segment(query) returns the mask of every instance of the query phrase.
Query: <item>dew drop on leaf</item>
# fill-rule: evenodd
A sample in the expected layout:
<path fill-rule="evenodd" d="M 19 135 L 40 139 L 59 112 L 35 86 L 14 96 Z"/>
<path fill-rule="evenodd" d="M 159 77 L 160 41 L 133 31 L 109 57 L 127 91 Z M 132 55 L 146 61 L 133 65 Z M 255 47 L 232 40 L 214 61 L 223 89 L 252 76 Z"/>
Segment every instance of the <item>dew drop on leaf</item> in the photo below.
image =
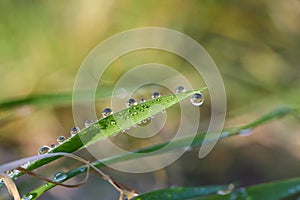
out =
<path fill-rule="evenodd" d="M 50 147 L 52 149 L 56 147 L 56 145 L 55 144 L 51 144 Z"/>
<path fill-rule="evenodd" d="M 176 95 L 177 94 L 184 93 L 186 91 L 184 87 L 182 86 L 177 86 L 175 90 Z"/>
<path fill-rule="evenodd" d="M 86 120 L 84 124 L 86 128 L 87 128 L 94 123 L 93 122 L 93 121 L 89 119 L 87 120 Z"/>
<path fill-rule="evenodd" d="M 33 199 L 34 196 L 29 193 L 28 194 L 24 194 L 22 197 L 22 200 L 29 200 Z"/>
<path fill-rule="evenodd" d="M 200 93 L 196 93 L 194 94 L 193 94 L 190 100 L 192 104 L 192 105 L 197 106 L 201 106 L 204 102 L 204 98 L 202 94 Z"/>
<path fill-rule="evenodd" d="M 228 187 L 228 189 L 221 190 L 217 191 L 217 194 L 221 195 L 225 195 L 229 194 L 234 190 L 235 186 L 234 184 L 229 184 Z"/>
<path fill-rule="evenodd" d="M 60 136 L 57 138 L 57 142 L 60 144 L 61 144 L 66 140 L 65 136 Z"/>
<path fill-rule="evenodd" d="M 158 92 L 153 92 L 151 98 L 154 99 L 161 97 L 161 94 Z"/>
<path fill-rule="evenodd" d="M 135 99 L 131 98 L 126 102 L 126 106 L 127 108 L 132 106 L 137 105 L 137 103 Z"/>
<path fill-rule="evenodd" d="M 143 97 L 141 100 L 140 98 L 140 103 L 142 103 L 146 102 L 146 101 Z"/>
<path fill-rule="evenodd" d="M 80 128 L 78 127 L 73 127 L 70 129 L 70 133 L 72 137 L 73 136 L 77 134 L 79 131 L 80 133 Z"/>
<path fill-rule="evenodd" d="M 112 114 L 113 114 L 113 113 L 112 109 L 108 108 L 106 108 L 102 111 L 102 115 L 104 118 Z"/>
<path fill-rule="evenodd" d="M 50 147 L 45 145 L 41 147 L 40 147 L 38 151 L 38 153 L 39 155 L 48 153 L 50 151 Z"/>
<path fill-rule="evenodd" d="M 252 131 L 252 129 L 250 128 L 248 129 L 244 129 L 239 131 L 239 135 L 243 136 L 247 136 L 251 135 Z"/>
<path fill-rule="evenodd" d="M 63 172 L 58 172 L 56 173 L 55 174 L 53 180 L 53 181 L 60 182 L 66 179 L 67 178 L 67 174 Z"/>
<path fill-rule="evenodd" d="M 8 175 L 9 177 L 13 177 L 14 175 L 14 171 L 12 170 L 7 171 L 5 172 L 7 176 Z"/>

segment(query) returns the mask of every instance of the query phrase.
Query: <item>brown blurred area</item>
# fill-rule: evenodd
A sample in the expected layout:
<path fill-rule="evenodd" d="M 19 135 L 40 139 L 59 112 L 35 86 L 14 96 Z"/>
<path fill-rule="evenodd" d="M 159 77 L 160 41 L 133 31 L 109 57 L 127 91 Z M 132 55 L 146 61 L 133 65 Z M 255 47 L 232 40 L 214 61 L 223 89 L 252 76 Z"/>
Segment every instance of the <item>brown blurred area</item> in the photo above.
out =
<path fill-rule="evenodd" d="M 300 65 L 300 2 L 296 0 L 277 0 L 239 1 L 235 0 L 221 1 L 214 0 L 164 1 L 153 0 L 147 1 L 130 0 L 118 1 L 78 0 L 74 1 L 16 1 L 2 0 L 0 6 L 0 101 L 19 98 L 34 94 L 52 94 L 72 91 L 75 76 L 83 60 L 96 45 L 113 35 L 133 28 L 152 27 L 163 27 L 179 31 L 193 38 L 205 48 L 218 66 L 223 78 L 227 94 L 227 110 L 226 127 L 238 126 L 248 122 L 273 109 L 285 105 L 300 107 Z M 194 186 L 214 184 L 224 184 L 235 182 L 245 185 L 292 177 L 299 176 L 300 125 L 296 118 L 289 116 L 257 128 L 249 137 L 235 137 L 219 142 L 211 153 L 204 159 L 198 159 L 198 149 L 194 149 L 166 168 L 153 173 L 141 174 L 129 174 L 106 168 L 104 170 L 117 180 L 141 192 L 174 185 L 181 186 Z M 36 154 L 39 146 L 54 143 L 58 135 L 68 135 L 73 123 L 71 104 L 58 106 L 28 106 L 7 110 L 0 110 L 0 164 L 16 159 Z M 111 85 L 131 66 L 149 61 L 164 62 L 193 78 L 192 73 L 188 65 L 174 56 L 148 50 L 120 59 L 106 75 L 105 84 Z M 41 199 L 112 199 L 117 197 L 117 193 L 104 181 L 96 175 L 92 175 L 91 180 L 83 187 L 76 189 L 69 189 L 58 187 L 46 193 Z M 27 192 L 36 186 L 36 181 L 18 180 L 21 192 Z M 7 199 L 5 189 L 0 189 L 0 200 Z M 103 108 L 107 99 L 100 99 L 99 109 Z M 201 119 L 207 120 L 204 104 Z"/>

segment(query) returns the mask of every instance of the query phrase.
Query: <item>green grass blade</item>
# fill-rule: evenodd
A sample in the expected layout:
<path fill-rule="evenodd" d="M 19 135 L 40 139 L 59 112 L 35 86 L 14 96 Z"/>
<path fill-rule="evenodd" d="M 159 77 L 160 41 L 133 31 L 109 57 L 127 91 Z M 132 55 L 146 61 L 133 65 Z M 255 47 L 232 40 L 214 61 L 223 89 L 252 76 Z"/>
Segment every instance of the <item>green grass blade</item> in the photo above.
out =
<path fill-rule="evenodd" d="M 111 115 L 107 117 L 101 119 L 97 121 L 88 127 L 82 130 L 74 136 L 69 138 L 63 143 L 57 146 L 50 151 L 50 153 L 60 152 L 64 152 L 71 153 L 83 147 L 96 142 L 106 137 L 115 135 L 120 132 L 124 129 L 129 128 L 141 121 L 150 117 L 193 95 L 195 92 L 199 92 L 207 88 L 202 88 L 200 89 L 194 90 L 179 94 L 173 94 L 162 96 L 158 98 L 149 100 L 143 103 L 126 108 Z M 27 169 L 32 170 L 44 165 L 58 158 L 59 157 L 53 157 L 45 159 L 39 160 L 31 164 Z M 86 144 L 83 144 L 82 140 L 83 138 Z"/>
<path fill-rule="evenodd" d="M 243 130 L 246 128 L 254 128 L 258 126 L 269 122 L 275 119 L 285 116 L 285 115 L 293 113 L 296 109 L 286 107 L 282 107 L 264 115 L 253 121 L 241 127 L 228 129 L 222 132 L 220 139 L 224 139 L 239 134 L 239 131 Z M 152 156 L 156 153 L 158 149 L 160 149 L 170 143 L 168 142 L 163 143 L 140 149 L 130 152 L 118 155 L 100 160 L 91 164 L 99 168 L 105 166 L 105 164 L 111 164 L 120 162 L 146 156 L 142 153 L 146 153 L 153 152 Z M 171 151 L 171 150 L 185 147 L 189 143 L 186 141 L 191 141 L 191 137 L 185 137 L 187 138 L 182 138 L 172 141 L 172 145 L 169 145 L 168 148 L 165 148 L 164 152 Z M 56 186 L 56 185 L 51 183 L 47 183 L 38 187 L 30 192 L 31 193 L 38 197 L 48 190 Z M 60 181 L 63 182 L 69 179 L 78 175 L 78 174 L 86 172 L 86 166 L 83 166 L 72 170 L 66 173 L 66 178 Z M 205 136 L 204 132 L 196 135 L 190 147 L 196 147 L 202 145 Z"/>
<path fill-rule="evenodd" d="M 8 100 L 1 101 L 0 104 L 0 109 L 10 109 L 18 107 L 27 105 L 42 106 L 49 105 L 53 106 L 62 105 L 71 105 L 72 101 L 72 93 L 67 93 L 47 94 L 37 94 L 31 95 L 27 97 L 16 98 Z M 104 89 L 97 90 L 95 96 L 96 98 L 100 98 L 107 97 L 111 96 L 111 88 L 102 88 Z M 86 94 L 90 94 L 90 92 L 88 91 L 82 91 L 82 92 L 78 94 L 78 98 L 84 100 L 86 99 Z"/>
<path fill-rule="evenodd" d="M 133 200 L 176 200 L 189 199 L 194 197 L 198 197 L 205 196 L 218 193 L 217 192 L 217 191 L 226 189 L 229 186 L 207 186 L 203 187 L 183 187 L 169 188 L 157 190 L 142 194 L 132 199 Z"/>
<path fill-rule="evenodd" d="M 201 198 L 201 200 L 220 200 L 241 199 L 264 199 L 277 200 L 288 197 L 296 195 L 300 195 L 300 178 L 294 178 L 292 179 L 288 179 L 266 183 L 256 185 L 243 188 L 241 188 L 234 190 L 230 193 L 225 195 L 215 195 L 205 198 Z"/>

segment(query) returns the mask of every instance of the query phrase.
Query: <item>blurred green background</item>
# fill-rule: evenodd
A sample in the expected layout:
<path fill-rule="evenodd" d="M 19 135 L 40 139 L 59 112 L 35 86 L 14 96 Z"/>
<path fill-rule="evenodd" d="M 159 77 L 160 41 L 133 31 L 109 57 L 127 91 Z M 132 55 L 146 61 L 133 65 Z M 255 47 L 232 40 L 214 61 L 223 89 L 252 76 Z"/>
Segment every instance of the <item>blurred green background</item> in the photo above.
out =
<path fill-rule="evenodd" d="M 112 35 L 129 29 L 150 26 L 170 28 L 181 32 L 193 38 L 205 48 L 218 66 L 223 77 L 227 95 L 227 114 L 226 127 L 239 126 L 281 105 L 299 106 L 300 100 L 300 36 L 300 2 L 296 0 L 248 0 L 244 1 L 232 0 L 196 0 L 182 1 L 172 0 L 160 1 L 156 0 L 144 1 L 133 0 L 115 1 L 84 0 L 66 1 L 17 1 L 1 0 L 0 5 L 0 101 L 19 98 L 34 94 L 53 94 L 72 91 L 74 79 L 82 61 L 95 46 Z M 207 157 L 201 160 L 197 158 L 198 149 L 192 150 L 168 167 L 153 173 L 141 174 L 128 174 L 109 169 L 104 170 L 116 179 L 141 192 L 169 186 L 194 186 L 235 182 L 245 185 L 291 177 L 299 176 L 300 158 L 300 131 L 299 121 L 292 117 L 286 117 L 255 129 L 250 137 L 237 137 L 221 141 Z M 73 125 L 71 105 L 58 106 L 32 106 L 0 111 L 0 163 L 35 154 L 41 145 L 53 143 L 58 135 L 66 134 Z M 80 188 L 72 189 L 58 187 L 45 194 L 41 199 L 117 199 L 117 193 L 99 177 L 93 174 L 88 184 Z M 118 79 L 128 67 L 154 60 L 164 62 L 178 69 L 185 74 L 191 74 L 191 68 L 187 67 L 174 56 L 150 51 L 122 59 L 114 63 L 115 67 L 107 73 L 106 84 L 110 85 L 109 79 Z M 32 179 L 17 180 L 21 193 L 27 192 L 39 183 Z M 5 190 L 0 189 L 0 199 L 9 199 Z"/>

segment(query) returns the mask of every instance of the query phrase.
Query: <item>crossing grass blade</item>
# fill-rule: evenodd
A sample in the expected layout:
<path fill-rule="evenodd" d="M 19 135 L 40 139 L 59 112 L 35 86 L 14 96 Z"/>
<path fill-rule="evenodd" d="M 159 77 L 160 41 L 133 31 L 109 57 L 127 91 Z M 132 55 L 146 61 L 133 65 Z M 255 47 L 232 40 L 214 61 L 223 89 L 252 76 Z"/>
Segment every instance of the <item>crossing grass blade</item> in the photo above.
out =
<path fill-rule="evenodd" d="M 287 107 L 280 107 L 258 118 L 251 122 L 240 127 L 230 128 L 223 131 L 219 139 L 224 139 L 233 136 L 238 135 L 240 131 L 246 129 L 250 128 L 254 128 L 267 123 L 273 120 L 280 118 L 289 114 L 293 114 L 298 112 L 298 110 L 293 108 Z M 94 162 L 92 165 L 99 168 L 103 167 L 108 164 L 112 164 L 133 159 L 146 156 L 142 153 L 153 153 L 147 155 L 154 155 L 159 151 L 156 151 L 160 149 L 170 143 L 168 142 L 170 141 L 154 145 L 140 149 L 134 150 L 134 151 L 118 155 Z M 191 141 L 191 137 L 185 137 L 187 138 L 182 138 L 172 141 L 172 145 L 164 149 L 164 151 L 159 153 L 167 152 L 172 150 L 182 148 L 187 146 L 187 141 Z M 28 195 L 31 194 L 38 197 L 48 190 L 49 190 L 57 185 L 50 183 L 46 183 L 31 191 Z M 66 174 L 65 179 L 59 181 L 63 182 L 82 173 L 86 172 L 87 169 L 85 165 L 80 167 L 76 168 L 65 173 Z M 194 148 L 199 146 L 203 144 L 204 139 L 206 135 L 205 133 L 197 134 L 190 146 Z M 213 139 L 218 139 L 217 137 Z"/>

